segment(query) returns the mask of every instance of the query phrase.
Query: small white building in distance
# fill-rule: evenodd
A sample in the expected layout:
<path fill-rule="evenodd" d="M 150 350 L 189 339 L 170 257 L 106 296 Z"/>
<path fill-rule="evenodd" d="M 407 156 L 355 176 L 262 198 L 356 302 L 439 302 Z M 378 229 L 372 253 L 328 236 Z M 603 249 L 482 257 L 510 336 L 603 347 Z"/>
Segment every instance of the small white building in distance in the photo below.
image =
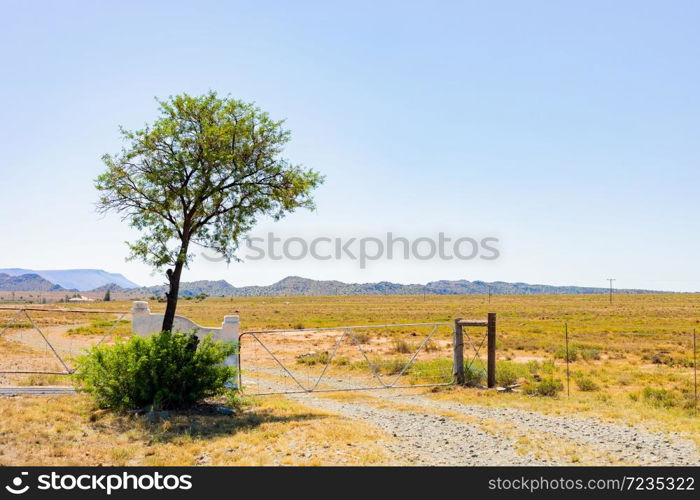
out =
<path fill-rule="evenodd" d="M 68 302 L 91 302 L 95 300 L 82 296 L 78 296 L 80 297 L 73 297 L 69 299 L 68 298 Z"/>

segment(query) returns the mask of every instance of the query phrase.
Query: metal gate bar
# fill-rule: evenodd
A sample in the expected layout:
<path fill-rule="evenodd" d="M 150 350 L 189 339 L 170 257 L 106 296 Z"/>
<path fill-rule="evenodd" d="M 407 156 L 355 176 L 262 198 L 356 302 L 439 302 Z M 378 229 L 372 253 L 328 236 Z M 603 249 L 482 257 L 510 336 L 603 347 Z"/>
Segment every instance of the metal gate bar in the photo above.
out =
<path fill-rule="evenodd" d="M 360 391 L 390 389 L 421 388 L 430 387 L 449 386 L 455 383 L 454 376 L 450 382 L 409 385 L 397 385 L 398 382 L 414 362 L 416 358 L 433 336 L 440 326 L 452 327 L 452 323 L 442 322 L 433 323 L 417 323 L 328 327 L 299 329 L 291 330 L 261 330 L 242 333 L 239 338 L 239 346 L 242 345 L 241 339 L 245 336 L 251 336 L 290 377 L 299 388 L 285 391 L 256 392 L 250 395 L 296 394 L 314 392 L 329 392 Z M 257 335 L 272 334 L 278 335 L 319 332 L 324 331 L 342 331 L 318 378 L 310 386 L 304 386 Z M 368 329 L 407 328 L 405 327 L 433 327 L 396 377 L 389 384 L 382 379 L 376 366 L 369 358 L 355 335 L 354 330 Z M 372 371 L 372 376 L 379 382 L 380 386 L 374 387 L 364 387 L 319 389 L 319 385 L 343 341 L 348 335 Z M 243 392 L 243 368 L 239 359 L 238 386 Z"/>
<path fill-rule="evenodd" d="M 93 347 L 100 345 L 112 332 L 129 311 L 118 311 L 83 309 L 59 308 L 22 307 L 14 306 L 0 306 L 0 311 L 5 310 L 16 310 L 17 312 L 10 320 L 0 332 L 0 337 L 13 325 L 23 313 L 31 324 L 33 329 L 37 331 L 63 367 L 65 371 L 41 371 L 37 370 L 17 371 L 0 371 L 0 374 L 9 375 L 70 375 L 75 372 L 75 368 L 69 367 L 57 350 L 54 348 L 49 339 L 39 327 L 27 311 L 47 312 L 93 314 L 121 314 L 97 343 Z"/>

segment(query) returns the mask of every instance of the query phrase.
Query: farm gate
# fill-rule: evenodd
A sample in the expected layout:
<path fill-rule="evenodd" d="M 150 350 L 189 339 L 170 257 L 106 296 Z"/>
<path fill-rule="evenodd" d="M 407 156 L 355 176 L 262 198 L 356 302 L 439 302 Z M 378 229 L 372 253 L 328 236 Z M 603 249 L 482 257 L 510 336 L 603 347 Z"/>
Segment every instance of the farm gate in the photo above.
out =
<path fill-rule="evenodd" d="M 349 391 L 446 386 L 465 383 L 465 367 L 480 366 L 488 375 L 488 387 L 495 386 L 495 343 L 496 321 L 495 314 L 489 314 L 487 321 L 458 319 L 453 322 L 418 323 L 247 331 L 238 335 L 238 316 L 227 316 L 221 328 L 205 328 L 192 323 L 201 333 L 238 340 L 239 350 L 232 363 L 239 366 L 237 384 L 242 392 L 251 395 Z M 146 303 L 135 302 L 133 311 L 37 307 L 33 306 L 0 306 L 0 386 L 23 386 L 62 385 L 61 378 L 75 372 L 75 357 L 90 347 L 113 341 L 116 335 L 145 334 L 160 317 L 150 313 Z M 486 364 L 481 354 L 485 345 L 487 352 Z M 130 314 L 134 323 L 123 319 Z"/>
<path fill-rule="evenodd" d="M 32 386 L 55 385 L 61 376 L 71 375 L 75 370 L 74 359 L 88 348 L 112 341 L 117 329 L 126 330 L 125 311 L 41 307 L 26 305 L 28 306 L 0 306 L 0 386 L 28 385 Z"/>
<path fill-rule="evenodd" d="M 448 386 L 465 382 L 464 371 L 479 363 L 488 374 L 489 387 L 495 386 L 495 314 L 490 314 L 487 321 L 457 319 L 454 323 L 443 322 L 291 329 L 250 331 L 240 334 L 239 375 L 238 387 L 246 394 L 257 395 L 352 391 Z M 487 328 L 486 335 L 469 334 L 467 328 Z M 488 360 L 484 367 L 481 351 L 487 345 Z M 468 353 L 465 363 L 465 334 L 467 339 Z"/>

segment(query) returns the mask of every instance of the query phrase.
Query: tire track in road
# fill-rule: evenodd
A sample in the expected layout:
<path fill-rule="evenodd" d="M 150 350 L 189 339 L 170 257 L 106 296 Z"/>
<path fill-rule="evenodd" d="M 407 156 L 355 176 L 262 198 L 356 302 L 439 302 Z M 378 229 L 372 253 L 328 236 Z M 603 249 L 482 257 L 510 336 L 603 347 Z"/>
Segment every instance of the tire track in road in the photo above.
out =
<path fill-rule="evenodd" d="M 700 465 L 700 454 L 694 441 L 676 433 L 652 432 L 648 430 L 619 423 L 612 423 L 591 417 L 557 416 L 511 408 L 486 407 L 439 400 L 407 390 L 371 390 L 371 396 L 364 392 L 358 401 L 342 402 L 311 393 L 286 396 L 301 401 L 304 397 L 309 405 L 361 419 L 394 434 L 398 438 L 413 441 L 413 445 L 436 451 L 434 455 L 435 465 L 460 465 L 468 455 L 475 465 L 523 465 L 568 464 L 581 458 L 584 463 L 599 465 L 619 464 L 638 465 Z M 466 455 L 442 455 L 433 444 L 414 443 L 420 434 L 421 422 L 427 427 L 425 438 L 443 446 L 450 446 L 445 436 L 466 440 L 469 446 L 460 445 L 452 450 Z M 371 402 L 372 398 L 381 405 L 381 401 L 409 405 L 419 411 L 399 412 L 412 414 L 406 419 L 396 418 L 393 411 L 383 416 L 370 412 L 369 407 L 378 410 Z M 474 449 L 494 455 L 484 463 L 470 454 Z M 328 386 L 351 389 L 352 383 L 337 381 L 325 381 Z M 475 424 L 465 424 L 445 415 L 451 414 L 472 420 Z M 280 370 L 259 370 L 270 375 L 284 375 Z M 290 390 L 289 385 L 273 384 L 276 390 Z M 482 428 L 486 422 L 490 432 L 477 431 L 480 423 Z M 531 446 L 520 446 L 518 440 L 529 442 Z M 540 448 L 544 453 L 526 453 Z M 364 407 L 355 412 L 354 406 Z"/>

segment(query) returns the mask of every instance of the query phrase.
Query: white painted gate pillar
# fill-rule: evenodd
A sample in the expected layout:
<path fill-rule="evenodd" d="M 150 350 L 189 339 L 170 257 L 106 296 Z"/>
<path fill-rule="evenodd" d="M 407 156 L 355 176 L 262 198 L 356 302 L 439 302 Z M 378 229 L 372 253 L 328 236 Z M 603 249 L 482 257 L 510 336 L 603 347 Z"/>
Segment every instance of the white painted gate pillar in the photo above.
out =
<path fill-rule="evenodd" d="M 176 315 L 173 324 L 173 330 L 187 333 L 194 332 L 200 340 L 206 336 L 211 336 L 212 340 L 235 344 L 236 353 L 224 360 L 225 366 L 232 366 L 236 368 L 237 374 L 240 367 L 240 319 L 238 315 L 225 315 L 221 328 L 201 326 L 187 318 Z M 132 307 L 132 332 L 137 335 L 146 337 L 161 331 L 164 314 L 151 312 L 147 301 L 134 301 Z M 237 388 L 237 377 L 229 382 L 228 387 Z"/>

